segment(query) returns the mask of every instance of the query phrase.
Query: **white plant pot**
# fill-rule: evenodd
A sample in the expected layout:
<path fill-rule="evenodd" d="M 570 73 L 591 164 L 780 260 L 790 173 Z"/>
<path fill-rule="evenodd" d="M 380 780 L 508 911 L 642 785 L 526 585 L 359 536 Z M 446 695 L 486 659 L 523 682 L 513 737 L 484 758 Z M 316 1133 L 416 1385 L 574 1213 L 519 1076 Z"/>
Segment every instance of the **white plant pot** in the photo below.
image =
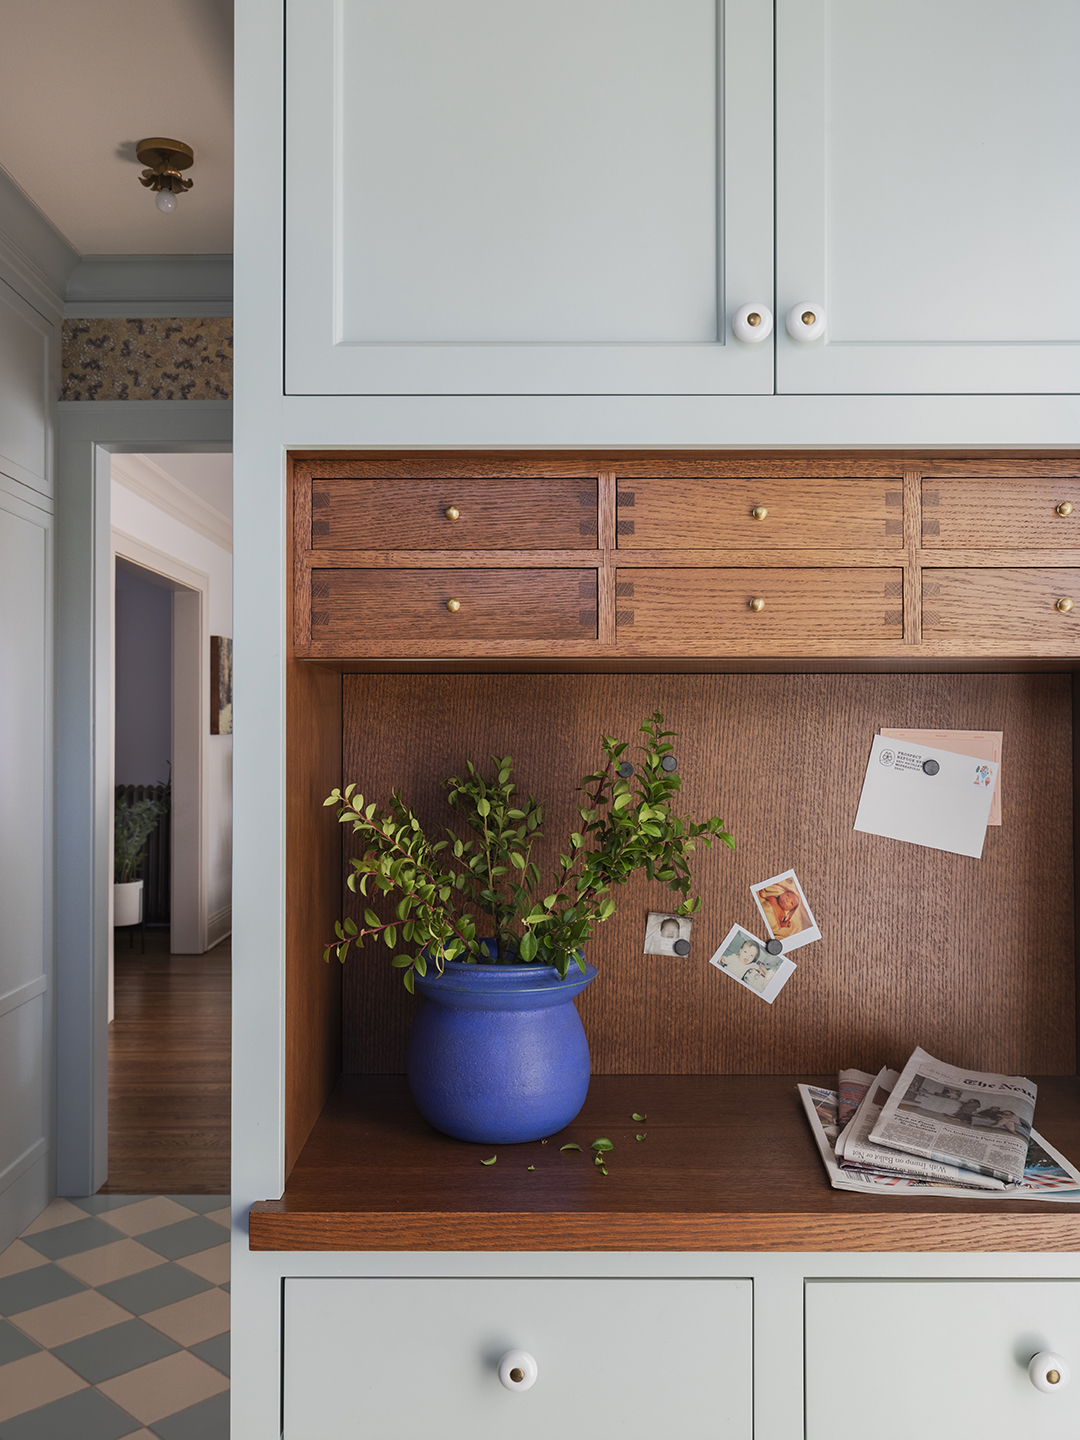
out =
<path fill-rule="evenodd" d="M 114 926 L 124 926 L 140 924 L 142 916 L 142 907 L 143 879 L 115 884 L 113 888 L 114 904 L 114 913 L 113 922 Z"/>

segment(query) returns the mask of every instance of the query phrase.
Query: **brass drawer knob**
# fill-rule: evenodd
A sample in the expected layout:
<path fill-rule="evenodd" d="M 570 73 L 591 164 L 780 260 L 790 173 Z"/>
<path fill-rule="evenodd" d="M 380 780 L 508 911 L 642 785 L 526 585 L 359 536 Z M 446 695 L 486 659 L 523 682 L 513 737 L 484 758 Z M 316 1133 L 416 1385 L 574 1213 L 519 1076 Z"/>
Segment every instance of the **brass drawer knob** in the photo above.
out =
<path fill-rule="evenodd" d="M 460 601 L 455 598 L 451 598 L 446 601 L 446 609 L 452 613 L 457 613 L 461 607 Z"/>
<path fill-rule="evenodd" d="M 455 506 L 452 505 L 447 507 L 444 513 L 446 518 L 450 521 L 457 521 L 460 517 L 460 510 Z"/>
<path fill-rule="evenodd" d="M 1073 503 L 1068 501 L 1063 501 L 1056 506 L 1055 510 L 1058 515 L 1062 517 L 1067 517 L 1073 513 Z"/>
<path fill-rule="evenodd" d="M 753 507 L 751 512 L 752 518 L 758 521 L 764 520 L 768 516 L 768 511 L 766 507 L 760 505 Z"/>
<path fill-rule="evenodd" d="M 1056 601 L 1055 608 L 1058 612 L 1067 613 L 1071 611 L 1073 607 L 1073 600 L 1068 597 L 1062 597 Z"/>
<path fill-rule="evenodd" d="M 755 613 L 759 613 L 765 609 L 765 600 L 760 597 L 754 597 L 749 602 L 749 609 Z"/>

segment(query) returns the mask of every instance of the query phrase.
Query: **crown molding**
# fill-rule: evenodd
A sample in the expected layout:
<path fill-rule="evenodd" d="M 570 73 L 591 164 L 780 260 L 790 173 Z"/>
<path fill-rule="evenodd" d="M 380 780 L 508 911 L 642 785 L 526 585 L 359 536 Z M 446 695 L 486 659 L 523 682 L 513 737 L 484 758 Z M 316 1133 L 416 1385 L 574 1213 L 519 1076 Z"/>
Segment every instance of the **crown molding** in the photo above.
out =
<path fill-rule="evenodd" d="M 231 553 L 232 549 L 232 520 L 183 486 L 145 456 L 114 453 L 111 458 L 111 477 L 129 490 Z"/>
<path fill-rule="evenodd" d="M 68 279 L 80 260 L 77 252 L 6 172 L 0 167 L 0 274 L 32 305 L 53 322 L 62 313 Z"/>
<path fill-rule="evenodd" d="M 64 318 L 133 318 L 230 317 L 233 303 L 232 256 L 214 254 L 136 255 L 95 255 L 82 257 L 70 273 L 65 290 Z"/>

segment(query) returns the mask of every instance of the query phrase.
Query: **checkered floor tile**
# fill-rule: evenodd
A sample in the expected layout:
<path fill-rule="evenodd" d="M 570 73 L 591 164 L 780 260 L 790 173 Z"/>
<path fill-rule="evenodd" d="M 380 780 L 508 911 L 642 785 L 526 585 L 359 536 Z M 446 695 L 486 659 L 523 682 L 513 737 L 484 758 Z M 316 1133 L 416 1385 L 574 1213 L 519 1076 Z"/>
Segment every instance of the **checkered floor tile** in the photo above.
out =
<path fill-rule="evenodd" d="M 229 1198 L 221 1196 L 100 1196 L 56 1200 L 0 1257 L 0 1440 L 210 1440 L 227 1440 L 229 1429 Z"/>

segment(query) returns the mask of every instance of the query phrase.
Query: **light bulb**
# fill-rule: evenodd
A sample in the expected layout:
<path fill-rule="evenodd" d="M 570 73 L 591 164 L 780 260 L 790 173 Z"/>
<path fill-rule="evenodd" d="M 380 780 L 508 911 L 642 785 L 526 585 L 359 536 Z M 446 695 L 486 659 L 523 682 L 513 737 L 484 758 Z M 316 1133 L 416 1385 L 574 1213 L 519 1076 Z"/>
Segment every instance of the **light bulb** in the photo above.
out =
<path fill-rule="evenodd" d="M 175 211 L 177 203 L 176 197 L 171 189 L 163 188 L 157 192 L 156 201 L 156 205 L 159 211 L 166 214 L 170 214 Z"/>

